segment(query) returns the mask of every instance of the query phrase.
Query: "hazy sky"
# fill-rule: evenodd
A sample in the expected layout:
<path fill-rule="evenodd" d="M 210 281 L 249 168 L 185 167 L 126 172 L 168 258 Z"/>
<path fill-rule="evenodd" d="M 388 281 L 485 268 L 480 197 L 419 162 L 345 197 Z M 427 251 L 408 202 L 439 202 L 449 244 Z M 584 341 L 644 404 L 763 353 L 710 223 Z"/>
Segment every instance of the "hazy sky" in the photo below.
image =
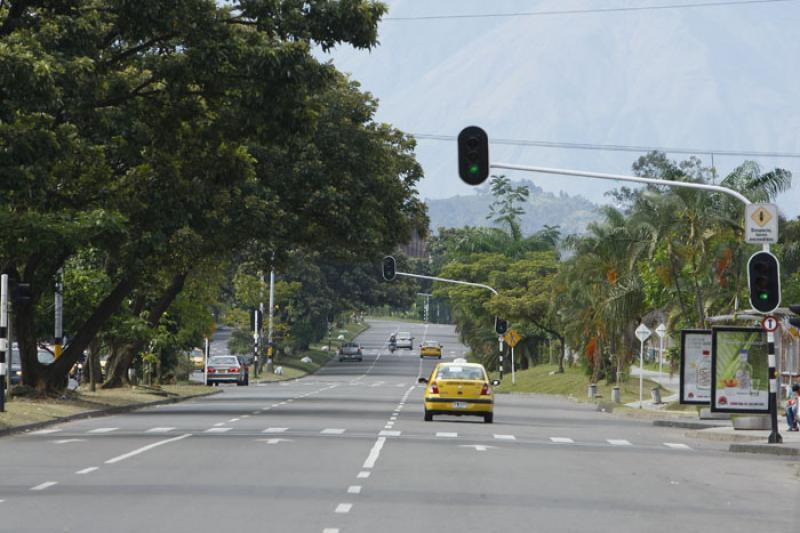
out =
<path fill-rule="evenodd" d="M 562 13 L 572 11 L 700 3 L 688 0 L 389 0 L 390 12 L 380 29 L 380 46 L 369 52 L 340 48 L 332 56 L 335 63 L 381 101 L 378 118 L 414 134 L 456 135 L 461 128 L 472 123 L 485 127 L 491 138 L 566 143 L 682 148 L 701 151 L 743 151 L 800 154 L 800 68 L 800 39 L 795 38 L 800 19 L 800 1 L 704 7 L 585 13 Z M 491 146 L 493 161 L 629 174 L 631 164 L 641 153 L 500 145 Z M 417 152 L 427 176 L 420 187 L 423 196 L 432 198 L 471 193 L 457 178 L 455 142 L 420 139 Z M 747 158 L 757 161 L 765 170 L 779 165 L 794 172 L 796 185 L 777 200 L 786 216 L 800 216 L 800 159 L 716 154 L 713 161 L 722 176 Z M 598 203 L 615 182 L 507 173 L 516 178 L 529 177 L 546 190 L 580 194 Z M 461 18 L 457 15 L 518 13 L 509 17 Z M 450 14 L 451 18 L 401 20 L 402 18 Z M 697 153 L 710 166 L 710 154 Z M 674 160 L 689 157 L 675 152 Z M 522 15 L 545 11 L 546 15 Z"/>

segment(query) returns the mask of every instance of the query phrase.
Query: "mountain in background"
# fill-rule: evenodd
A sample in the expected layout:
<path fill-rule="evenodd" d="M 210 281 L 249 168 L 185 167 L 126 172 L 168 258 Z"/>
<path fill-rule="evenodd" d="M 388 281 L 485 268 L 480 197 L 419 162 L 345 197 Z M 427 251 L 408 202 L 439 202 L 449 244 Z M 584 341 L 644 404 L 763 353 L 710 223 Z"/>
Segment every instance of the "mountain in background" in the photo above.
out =
<path fill-rule="evenodd" d="M 530 181 L 513 182 L 514 186 L 526 185 L 531 193 L 528 200 L 522 207 L 525 211 L 521 221 L 521 228 L 524 235 L 528 236 L 540 230 L 545 226 L 559 226 L 562 236 L 585 233 L 586 224 L 601 219 L 597 209 L 597 205 L 580 196 L 570 196 L 563 192 L 556 194 L 547 192 Z M 495 225 L 487 218 L 493 198 L 489 185 L 477 188 L 474 194 L 457 196 L 443 199 L 426 199 L 431 231 L 438 232 L 439 227 L 452 228 L 467 226 L 482 226 L 487 227 Z"/>
<path fill-rule="evenodd" d="M 799 40 L 800 2 L 785 2 L 591 13 L 576 12 L 594 8 L 636 8 L 669 4 L 653 0 L 440 0 L 386 0 L 391 10 L 380 26 L 380 45 L 368 52 L 341 47 L 327 57 L 381 101 L 377 118 L 410 133 L 455 136 L 465 125 L 482 125 L 492 139 L 516 139 L 536 141 L 697 149 L 697 155 L 710 167 L 714 150 L 800 153 Z M 497 162 L 589 170 L 618 174 L 630 174 L 632 162 L 645 153 L 491 144 L 491 156 Z M 440 198 L 474 194 L 457 178 L 455 141 L 418 138 L 417 156 L 427 176 L 419 185 L 423 198 Z M 755 159 L 765 171 L 778 166 L 794 172 L 796 185 L 777 199 L 783 213 L 792 217 L 800 215 L 800 158 L 727 156 L 717 152 L 712 159 L 722 177 L 746 159 Z M 603 193 L 621 184 L 598 180 L 535 175 L 536 185 L 557 195 L 561 191 L 599 203 L 609 203 Z M 457 15 L 538 12 L 562 12 L 558 15 L 461 18 Z M 533 174 L 510 171 L 506 175 L 515 180 L 531 178 Z M 691 155 L 674 152 L 668 156 L 681 161 Z M 407 18 L 445 14 L 452 18 Z M 696 0 L 684 0 L 682 4 L 703 3 Z"/>

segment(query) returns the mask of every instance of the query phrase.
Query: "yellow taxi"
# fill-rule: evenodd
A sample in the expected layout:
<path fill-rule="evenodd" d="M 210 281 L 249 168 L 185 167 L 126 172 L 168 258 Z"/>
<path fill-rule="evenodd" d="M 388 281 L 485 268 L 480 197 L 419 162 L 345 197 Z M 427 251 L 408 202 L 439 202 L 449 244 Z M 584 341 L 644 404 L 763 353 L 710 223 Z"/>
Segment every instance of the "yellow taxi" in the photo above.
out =
<path fill-rule="evenodd" d="M 433 340 L 426 340 L 421 344 L 420 351 L 420 358 L 430 357 L 434 357 L 440 359 L 442 358 L 442 347 L 437 341 Z"/>
<path fill-rule="evenodd" d="M 455 361 L 437 364 L 429 378 L 420 377 L 418 382 L 427 384 L 424 395 L 424 421 L 432 421 L 434 415 L 477 416 L 482 416 L 485 423 L 492 423 L 494 398 L 492 387 L 500 384 L 499 380 L 489 381 L 485 368 L 481 364 L 469 363 L 462 359 L 456 359 Z"/>

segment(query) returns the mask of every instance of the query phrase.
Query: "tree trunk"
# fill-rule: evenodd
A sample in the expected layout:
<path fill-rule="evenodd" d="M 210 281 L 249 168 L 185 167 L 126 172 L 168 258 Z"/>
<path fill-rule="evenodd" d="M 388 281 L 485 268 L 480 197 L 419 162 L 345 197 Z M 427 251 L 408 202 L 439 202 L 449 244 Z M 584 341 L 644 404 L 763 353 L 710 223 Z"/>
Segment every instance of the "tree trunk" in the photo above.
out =
<path fill-rule="evenodd" d="M 146 346 L 147 340 L 138 340 L 123 346 L 113 359 L 109 361 L 106 376 L 106 382 L 102 385 L 103 389 L 117 388 L 129 382 L 128 371 L 134 359 Z M 170 285 L 162 295 L 161 299 L 157 302 L 149 312 L 148 321 L 149 328 L 156 328 L 164 314 L 182 289 L 189 272 L 185 271 L 175 275 Z"/>
<path fill-rule="evenodd" d="M 34 309 L 34 304 L 30 303 L 17 304 L 13 305 L 12 335 L 19 347 L 23 384 L 35 388 L 39 393 L 54 392 L 48 386 L 45 376 L 45 367 L 39 362 Z M 60 388 L 66 385 L 66 376 L 64 380 Z"/>

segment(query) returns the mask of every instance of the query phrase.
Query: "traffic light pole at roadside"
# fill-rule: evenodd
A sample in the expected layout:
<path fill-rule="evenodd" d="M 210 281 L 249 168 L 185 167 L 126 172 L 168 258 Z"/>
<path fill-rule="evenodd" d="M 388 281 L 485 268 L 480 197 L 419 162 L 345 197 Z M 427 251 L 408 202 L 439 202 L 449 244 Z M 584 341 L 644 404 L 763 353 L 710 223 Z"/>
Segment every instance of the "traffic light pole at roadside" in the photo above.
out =
<path fill-rule="evenodd" d="M 726 194 L 740 200 L 746 207 L 753 204 L 747 197 L 737 191 L 718 185 L 710 185 L 701 183 L 674 181 L 669 180 L 575 170 L 490 162 L 488 148 L 489 140 L 484 130 L 474 125 L 464 129 L 459 136 L 458 157 L 459 174 L 462 180 L 471 185 L 483 183 L 474 178 L 485 178 L 489 173 L 464 171 L 474 169 L 480 170 L 485 164 L 491 169 L 500 169 L 620 181 L 625 181 L 650 185 L 692 189 Z M 755 260 L 757 279 L 755 284 L 750 285 L 750 302 L 758 301 L 759 305 L 754 305 L 754 311 L 761 314 L 767 314 L 776 308 L 780 301 L 780 290 L 779 279 L 772 279 L 771 267 L 766 256 L 773 257 L 776 266 L 774 272 L 779 272 L 777 260 L 770 252 L 770 241 L 762 241 L 762 252 L 751 257 L 751 264 Z M 769 400 L 772 431 L 769 442 L 780 442 L 777 424 L 777 378 L 775 368 L 774 342 L 768 342 L 770 346 L 770 369 Z M 469 166 L 474 158 L 480 163 L 475 167 Z M 777 290 L 777 304 L 775 300 L 774 290 Z M 470 145 L 465 144 L 470 139 Z M 763 310 L 771 307 L 770 311 Z M 769 338 L 775 337 L 770 333 Z"/>

